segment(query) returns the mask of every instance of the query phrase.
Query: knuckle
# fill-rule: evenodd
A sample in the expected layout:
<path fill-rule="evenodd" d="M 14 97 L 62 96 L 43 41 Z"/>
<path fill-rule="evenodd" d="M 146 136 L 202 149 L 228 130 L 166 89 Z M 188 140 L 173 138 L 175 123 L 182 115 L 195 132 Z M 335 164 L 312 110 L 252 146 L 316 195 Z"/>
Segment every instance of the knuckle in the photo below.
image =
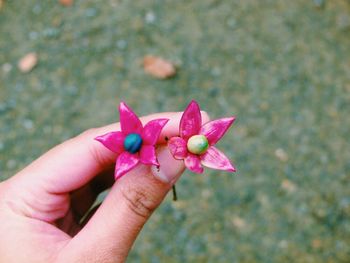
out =
<path fill-rule="evenodd" d="M 100 151 L 96 148 L 94 143 L 90 143 L 88 146 L 88 150 L 93 158 L 98 164 L 102 165 L 104 162 L 103 158 L 104 159 L 101 155 L 101 151 Z"/>
<path fill-rule="evenodd" d="M 86 130 L 77 136 L 76 139 L 82 143 L 87 144 L 87 148 L 89 152 L 92 157 L 97 163 L 99 166 L 104 167 L 111 164 L 115 162 L 115 154 L 109 151 L 105 151 L 105 148 L 98 142 L 94 140 L 95 137 L 99 135 L 99 129 L 97 128 L 91 128 L 87 130 Z"/>
<path fill-rule="evenodd" d="M 152 194 L 148 192 L 143 189 L 140 189 L 136 187 L 132 187 L 128 187 L 122 188 L 121 192 L 123 197 L 124 198 L 129 209 L 134 213 L 141 217 L 145 218 L 145 219 L 149 217 L 157 207 L 158 203 L 156 199 Z"/>

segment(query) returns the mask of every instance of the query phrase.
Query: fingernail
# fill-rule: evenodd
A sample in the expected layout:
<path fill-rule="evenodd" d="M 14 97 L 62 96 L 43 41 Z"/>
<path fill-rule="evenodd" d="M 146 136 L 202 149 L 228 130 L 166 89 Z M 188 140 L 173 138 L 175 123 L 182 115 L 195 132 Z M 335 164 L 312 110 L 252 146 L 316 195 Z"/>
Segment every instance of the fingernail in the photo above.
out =
<path fill-rule="evenodd" d="M 185 168 L 184 163 L 182 160 L 178 160 L 174 159 L 169 150 L 167 146 L 161 146 L 157 151 L 157 158 L 160 165 L 159 168 L 158 168 L 154 166 L 153 165 L 151 169 L 154 176 L 161 181 L 165 183 L 172 183 L 178 179 L 183 172 Z"/>

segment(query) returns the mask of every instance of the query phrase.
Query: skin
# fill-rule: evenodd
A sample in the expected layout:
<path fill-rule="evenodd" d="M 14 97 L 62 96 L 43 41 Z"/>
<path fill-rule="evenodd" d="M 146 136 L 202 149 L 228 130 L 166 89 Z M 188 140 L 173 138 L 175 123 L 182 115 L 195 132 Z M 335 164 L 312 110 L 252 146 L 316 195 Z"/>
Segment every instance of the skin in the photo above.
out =
<path fill-rule="evenodd" d="M 143 226 L 160 203 L 184 170 L 183 162 L 173 159 L 165 145 L 158 148 L 157 154 L 160 167 L 159 171 L 153 167 L 140 165 L 115 182 L 113 178 L 116 155 L 94 140 L 96 136 L 120 129 L 119 123 L 103 127 L 91 129 L 53 148 L 14 176 L 0 184 L 0 262 L 120 262 L 124 262 L 134 242 Z M 143 124 L 154 118 L 169 118 L 170 120 L 161 133 L 158 144 L 165 144 L 165 138 L 177 135 L 182 112 L 176 113 L 160 113 L 141 118 Z M 88 215 L 88 220 L 80 221 L 89 210 L 99 193 L 111 187 L 110 191 L 100 207 Z M 202 112 L 203 123 L 209 120 L 207 114 Z"/>

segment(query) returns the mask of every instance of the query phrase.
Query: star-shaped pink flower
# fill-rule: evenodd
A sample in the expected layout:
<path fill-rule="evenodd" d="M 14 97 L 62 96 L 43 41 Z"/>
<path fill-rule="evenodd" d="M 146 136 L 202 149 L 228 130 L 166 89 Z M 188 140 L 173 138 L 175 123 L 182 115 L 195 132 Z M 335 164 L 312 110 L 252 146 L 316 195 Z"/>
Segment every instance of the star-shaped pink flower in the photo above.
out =
<path fill-rule="evenodd" d="M 119 106 L 121 131 L 111 132 L 101 136 L 96 137 L 95 139 L 103 144 L 107 148 L 118 155 L 115 168 L 115 179 L 118 179 L 135 167 L 139 163 L 147 165 L 154 165 L 159 166 L 159 164 L 156 157 L 155 148 L 156 143 L 163 128 L 170 119 L 155 119 L 150 121 L 143 127 L 142 123 L 135 113 L 122 101 Z"/>
<path fill-rule="evenodd" d="M 173 137 L 169 140 L 168 145 L 171 152 L 175 159 L 184 160 L 185 166 L 194 173 L 203 173 L 203 165 L 210 168 L 233 172 L 237 171 L 225 155 L 214 146 L 223 136 L 234 121 L 236 117 L 231 117 L 214 120 L 202 125 L 201 115 L 199 106 L 196 101 L 192 101 L 185 110 L 180 121 L 179 131 L 180 135 L 179 137 Z"/>

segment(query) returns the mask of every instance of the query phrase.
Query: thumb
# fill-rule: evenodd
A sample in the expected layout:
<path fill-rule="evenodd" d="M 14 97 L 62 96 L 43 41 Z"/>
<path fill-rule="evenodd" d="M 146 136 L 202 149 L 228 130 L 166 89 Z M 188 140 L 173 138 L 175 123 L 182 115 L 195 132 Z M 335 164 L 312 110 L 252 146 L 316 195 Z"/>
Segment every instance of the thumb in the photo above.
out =
<path fill-rule="evenodd" d="M 70 259 L 75 258 L 79 259 L 79 262 L 112 262 L 123 262 L 126 258 L 139 232 L 142 228 L 153 212 L 159 205 L 172 186 L 183 172 L 185 167 L 182 161 L 175 160 L 170 153 L 167 147 L 163 146 L 158 151 L 157 155 L 160 168 L 141 165 L 124 176 L 115 183 L 107 197 L 94 215 L 84 228 L 74 237 L 66 248 Z"/>

